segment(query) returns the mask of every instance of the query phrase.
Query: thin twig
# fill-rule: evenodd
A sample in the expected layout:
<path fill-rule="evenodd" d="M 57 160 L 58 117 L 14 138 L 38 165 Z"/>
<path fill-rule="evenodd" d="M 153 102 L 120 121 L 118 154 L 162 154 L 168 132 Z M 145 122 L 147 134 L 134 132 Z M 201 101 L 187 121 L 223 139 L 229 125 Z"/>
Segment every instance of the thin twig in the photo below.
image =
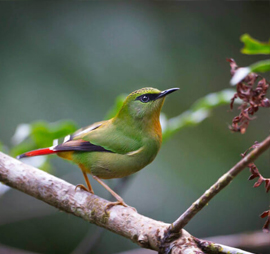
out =
<path fill-rule="evenodd" d="M 196 201 L 179 217 L 176 221 L 172 223 L 169 229 L 172 233 L 175 232 L 179 232 L 202 208 L 208 204 L 210 200 L 232 181 L 235 176 L 239 174 L 242 170 L 248 166 L 248 164 L 254 161 L 264 152 L 270 147 L 270 136 L 269 136 L 262 142 L 253 150 L 225 174 L 213 185 Z"/>
<path fill-rule="evenodd" d="M 248 232 L 235 234 L 228 235 L 214 236 L 207 238 L 204 239 L 213 242 L 217 242 L 225 245 L 229 245 L 233 247 L 240 248 L 242 248 L 256 251 L 261 250 L 263 249 L 268 250 L 270 249 L 270 234 L 265 233 L 261 231 L 256 231 L 252 232 Z"/>
<path fill-rule="evenodd" d="M 105 231 L 105 229 L 101 227 L 97 227 L 95 230 L 95 232 L 93 232 L 89 229 L 88 233 L 84 236 L 84 237 L 72 252 L 71 254 L 85 254 L 90 253 L 99 242 L 102 236 Z"/>
<path fill-rule="evenodd" d="M 23 250 L 8 246 L 0 244 L 0 253 L 3 254 L 38 254 L 33 252 Z"/>
<path fill-rule="evenodd" d="M 195 240 L 200 248 L 201 249 L 207 253 L 227 254 L 229 253 L 230 254 L 253 254 L 250 252 L 244 251 L 239 249 L 224 245 L 220 244 L 218 244 L 208 241 L 199 239 L 195 239 Z"/>

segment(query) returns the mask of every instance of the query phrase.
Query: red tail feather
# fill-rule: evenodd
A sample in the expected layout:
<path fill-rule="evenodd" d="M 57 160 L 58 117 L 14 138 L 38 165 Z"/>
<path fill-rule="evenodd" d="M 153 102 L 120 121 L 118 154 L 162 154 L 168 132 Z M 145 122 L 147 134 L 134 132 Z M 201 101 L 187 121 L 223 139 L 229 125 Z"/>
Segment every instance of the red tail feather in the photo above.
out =
<path fill-rule="evenodd" d="M 57 153 L 57 151 L 55 151 L 50 148 L 41 148 L 43 149 L 39 149 L 27 152 L 18 156 L 17 155 L 17 159 L 20 159 L 25 157 L 29 157 L 42 155 L 46 155 L 50 154 Z"/>

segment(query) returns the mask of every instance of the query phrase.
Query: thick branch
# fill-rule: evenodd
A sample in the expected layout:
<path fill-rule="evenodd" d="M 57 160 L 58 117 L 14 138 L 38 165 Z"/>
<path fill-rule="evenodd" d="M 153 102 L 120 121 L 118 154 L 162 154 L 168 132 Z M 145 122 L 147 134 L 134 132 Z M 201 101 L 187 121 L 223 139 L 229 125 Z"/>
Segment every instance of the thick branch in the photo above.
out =
<path fill-rule="evenodd" d="M 237 175 L 252 162 L 256 160 L 258 157 L 270 147 L 270 135 L 253 150 L 225 174 L 213 185 L 196 201 L 170 226 L 170 232 L 178 232 L 186 225 L 187 225 L 190 220 L 216 195 L 233 180 L 233 178 Z"/>
<path fill-rule="evenodd" d="M 61 210 L 82 218 L 87 221 L 110 230 L 131 240 L 142 247 L 157 250 L 159 249 L 159 239 L 163 238 L 164 230 L 169 227 L 169 224 L 153 220 L 137 213 L 132 208 L 120 206 L 116 206 L 112 207 L 107 215 L 104 211 L 108 201 L 84 191 L 79 190 L 75 191 L 75 186 L 68 183 L 43 171 L 37 169 L 23 163 L 0 152 L 0 181 L 11 187 L 21 191 L 45 202 Z M 190 238 L 190 234 L 183 230 L 181 238 Z"/>
<path fill-rule="evenodd" d="M 10 186 L 45 202 L 61 210 L 82 218 L 87 221 L 95 224 L 127 238 L 138 244 L 142 247 L 160 251 L 160 253 L 192 253 L 201 254 L 205 253 L 203 249 L 208 246 L 202 245 L 207 241 L 196 239 L 185 230 L 181 230 L 172 236 L 171 239 L 164 237 L 168 232 L 169 224 L 154 220 L 141 215 L 134 211 L 132 208 L 120 206 L 114 206 L 107 215 L 104 211 L 108 201 L 84 191 L 75 191 L 75 186 L 68 183 L 43 171 L 37 169 L 23 163 L 0 152 L 0 181 Z M 226 253 L 221 249 L 218 244 L 211 244 L 217 247 L 213 250 L 206 248 L 207 253 Z M 234 251 L 232 247 L 222 246 L 230 250 Z M 248 254 L 248 252 L 235 250 L 243 254 Z M 166 238 L 168 242 L 161 241 Z"/>

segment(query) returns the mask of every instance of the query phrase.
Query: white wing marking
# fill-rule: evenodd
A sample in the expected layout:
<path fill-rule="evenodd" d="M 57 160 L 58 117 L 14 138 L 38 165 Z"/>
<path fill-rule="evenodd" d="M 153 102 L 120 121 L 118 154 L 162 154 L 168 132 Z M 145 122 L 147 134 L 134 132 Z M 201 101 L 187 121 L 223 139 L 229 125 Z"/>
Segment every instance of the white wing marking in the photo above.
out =
<path fill-rule="evenodd" d="M 77 132 L 75 136 L 81 135 L 85 133 L 90 132 L 90 131 L 95 129 L 99 127 L 100 126 L 102 125 L 100 124 L 91 126 L 90 127 L 85 129 L 78 133 Z"/>
<path fill-rule="evenodd" d="M 130 156 L 135 155 L 139 153 L 143 150 L 143 147 L 142 147 L 137 150 L 127 153 L 126 155 Z"/>
<path fill-rule="evenodd" d="M 54 139 L 53 142 L 53 146 L 57 146 L 58 144 L 58 139 Z"/>
<path fill-rule="evenodd" d="M 70 141 L 71 135 L 67 135 L 64 139 L 63 143 L 67 142 L 69 139 Z"/>

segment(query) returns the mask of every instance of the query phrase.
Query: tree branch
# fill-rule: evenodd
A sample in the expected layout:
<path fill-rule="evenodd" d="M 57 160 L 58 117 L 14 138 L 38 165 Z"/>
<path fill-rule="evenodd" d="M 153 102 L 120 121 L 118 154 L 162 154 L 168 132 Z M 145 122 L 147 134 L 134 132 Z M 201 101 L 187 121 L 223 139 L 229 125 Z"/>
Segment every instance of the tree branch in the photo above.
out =
<path fill-rule="evenodd" d="M 113 232 L 128 238 L 142 247 L 158 250 L 160 245 L 159 240 L 163 238 L 164 232 L 170 225 L 148 218 L 137 213 L 132 208 L 120 206 L 114 206 L 107 215 L 104 211 L 108 201 L 97 196 L 84 191 L 79 190 L 75 191 L 75 186 L 49 174 L 19 161 L 0 152 L 0 181 L 7 185 L 43 201 L 61 210 L 74 215 L 94 224 L 105 228 Z M 181 239 L 191 239 L 191 235 L 187 232 L 183 230 L 181 234 Z"/>
<path fill-rule="evenodd" d="M 208 253 L 227 253 L 222 250 L 229 250 L 233 253 L 237 253 L 248 254 L 248 252 L 243 251 L 226 246 L 222 246 L 214 243 L 210 244 L 216 248 L 210 249 L 207 241 L 195 238 L 183 229 L 174 234 L 170 234 L 170 237 L 165 237 L 168 233 L 169 224 L 154 220 L 141 215 L 134 211 L 132 208 L 120 206 L 113 206 L 108 214 L 104 212 L 108 201 L 84 191 L 75 191 L 75 186 L 68 183 L 63 180 L 21 162 L 0 152 L 0 181 L 11 187 L 21 191 L 45 202 L 61 210 L 82 218 L 87 221 L 107 229 L 113 232 L 123 236 L 131 240 L 143 248 L 148 248 L 154 250 L 159 250 L 159 253 L 195 253 L 199 254 Z M 163 239 L 167 239 L 166 243 Z"/>
<path fill-rule="evenodd" d="M 270 245 L 270 234 L 267 234 L 260 231 L 256 231 L 252 232 L 247 232 L 235 234 L 228 235 L 224 235 L 208 237 L 204 239 L 211 242 L 215 242 L 222 243 L 222 246 L 227 245 L 229 245 L 234 248 L 239 248 L 248 249 L 251 251 L 258 252 L 258 250 L 260 250 L 260 252 L 266 253 L 268 249 L 269 251 Z M 135 249 L 118 253 L 116 254 L 152 254 L 157 253 L 150 250 L 145 249 L 141 249 L 137 248 L 139 249 Z M 201 240 L 197 239 L 199 240 L 197 241 L 203 241 Z"/>
<path fill-rule="evenodd" d="M 241 253 L 246 254 L 252 254 L 249 252 L 243 251 L 239 249 L 231 247 L 224 245 L 214 243 L 209 241 L 198 239 L 195 238 L 195 240 L 200 248 L 201 249 L 207 253 L 216 253 L 237 254 Z"/>
<path fill-rule="evenodd" d="M 269 136 L 262 142 L 253 150 L 245 157 L 226 173 L 221 177 L 219 178 L 217 182 L 213 185 L 196 201 L 178 218 L 175 222 L 171 224 L 170 229 L 171 232 L 178 232 L 186 225 L 187 225 L 190 220 L 216 195 L 233 180 L 235 176 L 236 176 L 252 162 L 254 161 L 264 152 L 270 147 L 270 136 Z"/>
<path fill-rule="evenodd" d="M 81 241 L 78 245 L 72 252 L 71 254 L 84 254 L 91 253 L 91 251 L 99 242 L 102 236 L 106 229 L 98 227 L 94 233 L 90 233 L 90 229 L 89 231 Z M 118 181 L 113 190 L 121 196 L 122 192 L 126 189 L 132 178 L 132 175 L 126 177 L 118 179 Z M 110 193 L 109 201 L 113 201 L 115 199 L 114 198 Z"/>
<path fill-rule="evenodd" d="M 7 246 L 0 244 L 0 253 L 3 254 L 39 254 L 37 253 L 31 252 L 15 248 Z"/>
<path fill-rule="evenodd" d="M 213 242 L 217 242 L 235 247 L 240 248 L 248 249 L 256 251 L 257 250 L 258 252 L 258 249 L 262 250 L 269 250 L 270 248 L 270 234 L 265 233 L 260 231 L 253 231 L 255 232 L 251 232 L 241 233 L 229 235 L 213 236 L 205 239 Z"/>

